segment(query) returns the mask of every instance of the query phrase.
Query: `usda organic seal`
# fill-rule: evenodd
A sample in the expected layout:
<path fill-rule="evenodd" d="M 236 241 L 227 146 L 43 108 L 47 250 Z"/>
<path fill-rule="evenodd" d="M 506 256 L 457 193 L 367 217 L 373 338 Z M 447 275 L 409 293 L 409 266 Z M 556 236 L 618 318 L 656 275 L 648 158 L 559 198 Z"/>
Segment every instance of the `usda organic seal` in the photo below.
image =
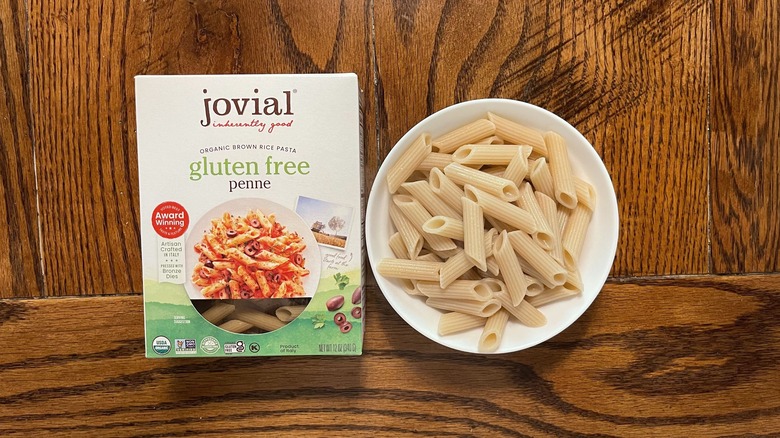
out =
<path fill-rule="evenodd" d="M 212 336 L 208 336 L 203 338 L 200 344 L 200 347 L 203 352 L 207 354 L 214 354 L 218 352 L 220 348 L 220 344 L 218 340 Z"/>
<path fill-rule="evenodd" d="M 159 336 L 153 339 L 152 348 L 156 353 L 160 355 L 164 355 L 170 352 L 172 344 L 168 338 L 163 336 Z"/>

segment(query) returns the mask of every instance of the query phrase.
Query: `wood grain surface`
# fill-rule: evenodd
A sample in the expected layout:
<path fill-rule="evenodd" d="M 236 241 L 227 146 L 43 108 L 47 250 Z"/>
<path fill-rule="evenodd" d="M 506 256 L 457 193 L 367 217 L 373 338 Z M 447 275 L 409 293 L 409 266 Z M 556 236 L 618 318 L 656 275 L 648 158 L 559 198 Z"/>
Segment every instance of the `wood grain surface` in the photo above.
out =
<path fill-rule="evenodd" d="M 713 15 L 713 50 L 711 154 L 712 250 L 713 273 L 751 272 L 777 272 L 780 267 L 780 153 L 777 142 L 780 137 L 780 77 L 780 5 L 770 1 L 749 2 L 749 8 L 739 2 L 716 1 Z"/>
<path fill-rule="evenodd" d="M 336 436 L 776 436 L 780 435 L 780 256 L 780 8 L 773 1 L 637 0 L 596 2 L 536 0 L 392 0 L 243 1 L 11 0 L 0 3 L 0 219 L 0 264 L 0 436 Z M 356 72 L 364 92 L 365 176 L 368 189 L 382 160 L 402 134 L 434 111 L 471 98 L 504 97 L 542 105 L 568 120 L 590 140 L 613 176 L 622 230 L 611 278 L 592 307 L 574 325 L 549 342 L 519 353 L 489 357 L 459 354 L 426 340 L 398 318 L 370 278 L 364 356 L 191 360 L 144 360 L 135 121 L 134 76 L 141 74 L 314 73 Z"/>
<path fill-rule="evenodd" d="M 32 129 L 31 108 L 29 98 L 29 80 L 27 36 L 27 16 L 23 2 L 12 1 L 0 3 L 0 219 L 0 249 L 0 281 L 0 298 L 41 296 L 45 293 L 42 274 L 36 199 L 37 195 Z"/>
<path fill-rule="evenodd" d="M 6 301 L 0 304 L 0 345 L 9 346 L 0 351 L 0 436 L 72 435 L 149 436 L 231 435 L 316 436 L 348 435 L 569 436 L 594 433 L 603 436 L 718 436 L 750 433 L 780 435 L 780 333 L 775 324 L 780 315 L 780 276 L 692 277 L 609 283 L 583 317 L 555 339 L 519 354 L 478 356 L 457 353 L 427 341 L 397 317 L 376 288 L 368 289 L 366 354 L 351 358 L 318 357 L 193 360 L 144 360 L 141 297 L 104 297 Z"/>

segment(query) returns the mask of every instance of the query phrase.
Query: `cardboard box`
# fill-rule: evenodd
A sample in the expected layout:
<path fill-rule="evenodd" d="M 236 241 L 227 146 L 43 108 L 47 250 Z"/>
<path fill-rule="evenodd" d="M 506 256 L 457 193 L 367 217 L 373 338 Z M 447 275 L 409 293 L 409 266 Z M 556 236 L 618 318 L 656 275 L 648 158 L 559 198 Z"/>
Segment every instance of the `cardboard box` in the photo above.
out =
<path fill-rule="evenodd" d="M 363 323 L 362 142 L 360 91 L 355 74 L 301 75 L 136 76 L 136 97 L 146 345 L 147 358 L 296 355 L 358 355 L 362 353 Z"/>

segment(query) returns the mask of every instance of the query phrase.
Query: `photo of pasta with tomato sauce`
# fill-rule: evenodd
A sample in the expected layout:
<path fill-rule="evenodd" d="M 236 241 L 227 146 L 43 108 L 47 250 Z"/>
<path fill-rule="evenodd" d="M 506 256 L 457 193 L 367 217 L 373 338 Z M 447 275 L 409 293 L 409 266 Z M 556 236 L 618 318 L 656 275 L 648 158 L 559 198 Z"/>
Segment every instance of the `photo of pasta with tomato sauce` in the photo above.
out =
<path fill-rule="evenodd" d="M 302 252 L 306 249 L 306 244 L 296 232 L 289 232 L 285 226 L 277 222 L 274 214 L 265 215 L 260 209 L 249 211 L 245 217 L 232 215 L 226 211 L 221 218 L 211 219 L 211 228 L 194 247 L 198 260 L 192 274 L 192 283 L 200 289 L 204 298 L 218 299 L 290 298 L 304 296 L 303 277 L 309 275 Z"/>

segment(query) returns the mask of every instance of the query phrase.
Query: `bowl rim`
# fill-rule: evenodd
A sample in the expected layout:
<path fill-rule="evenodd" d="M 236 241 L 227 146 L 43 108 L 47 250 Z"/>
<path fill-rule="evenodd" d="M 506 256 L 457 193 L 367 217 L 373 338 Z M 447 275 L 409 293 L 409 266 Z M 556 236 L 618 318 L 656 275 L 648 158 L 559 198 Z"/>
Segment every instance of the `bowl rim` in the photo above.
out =
<path fill-rule="evenodd" d="M 366 248 L 369 262 L 378 287 L 392 308 L 406 323 L 423 336 L 438 344 L 459 352 L 486 355 L 512 353 L 530 348 L 552 339 L 576 322 L 590 307 L 603 288 L 615 259 L 620 230 L 619 211 L 614 185 L 605 164 L 593 146 L 582 133 L 560 116 L 544 108 L 525 102 L 512 99 L 496 98 L 485 98 L 460 102 L 441 109 L 429 115 L 410 128 L 393 146 L 381 163 L 369 192 L 366 206 L 365 225 Z M 430 132 L 421 128 L 436 119 L 472 106 L 490 105 L 490 104 L 515 106 L 520 111 L 538 112 L 545 118 L 551 118 L 559 123 L 587 147 L 579 151 L 591 155 L 590 159 L 598 163 L 601 176 L 606 178 L 611 190 L 607 196 L 599 195 L 599 202 L 609 201 L 609 220 L 614 221 L 614 237 L 602 252 L 609 255 L 610 262 L 602 274 L 597 279 L 598 288 L 590 297 L 586 297 L 580 306 L 569 317 L 538 340 L 522 343 L 507 349 L 501 349 L 491 352 L 482 352 L 477 350 L 477 344 L 471 349 L 459 348 L 456 342 L 451 342 L 445 337 L 436 335 L 432 336 L 410 319 L 406 312 L 399 311 L 400 303 L 384 289 L 383 282 L 390 282 L 377 272 L 374 261 L 382 257 L 374 254 L 375 238 L 373 231 L 375 226 L 369 212 L 375 211 L 379 190 L 387 191 L 385 176 L 388 168 L 395 163 L 403 152 L 421 132 Z M 435 134 L 440 135 L 449 131 Z"/>

